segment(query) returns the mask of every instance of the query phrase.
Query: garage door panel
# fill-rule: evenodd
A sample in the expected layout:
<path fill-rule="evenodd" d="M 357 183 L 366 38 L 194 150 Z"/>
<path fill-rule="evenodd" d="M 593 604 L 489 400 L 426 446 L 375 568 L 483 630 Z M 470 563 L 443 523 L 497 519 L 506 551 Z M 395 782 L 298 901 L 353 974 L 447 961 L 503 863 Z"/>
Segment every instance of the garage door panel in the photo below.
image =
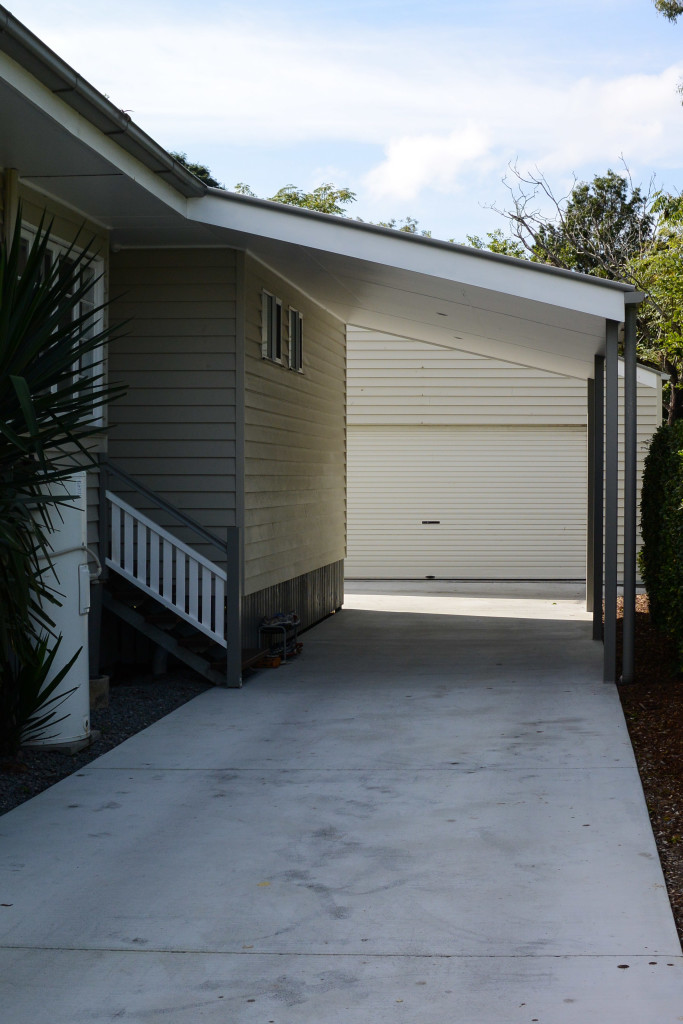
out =
<path fill-rule="evenodd" d="M 426 576 L 461 578 L 582 578 L 585 574 L 586 468 L 586 429 L 520 427 L 477 429 L 457 427 L 353 427 L 348 430 L 348 551 L 346 569 L 348 577 L 420 578 Z M 424 524 L 422 520 L 438 520 L 438 524 Z"/>

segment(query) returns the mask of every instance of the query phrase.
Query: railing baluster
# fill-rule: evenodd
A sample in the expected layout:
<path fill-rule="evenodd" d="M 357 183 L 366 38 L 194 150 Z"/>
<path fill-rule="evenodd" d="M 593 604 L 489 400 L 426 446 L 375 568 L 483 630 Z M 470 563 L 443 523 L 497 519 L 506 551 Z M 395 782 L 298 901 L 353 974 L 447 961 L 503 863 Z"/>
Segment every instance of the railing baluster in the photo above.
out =
<path fill-rule="evenodd" d="M 124 511 L 124 567 L 127 573 L 133 574 L 134 568 L 134 529 L 135 521 L 130 513 Z"/>
<path fill-rule="evenodd" d="M 222 578 L 214 576 L 214 594 L 215 600 L 214 623 L 214 632 L 222 638 L 225 638 L 225 593 L 224 582 Z"/>
<path fill-rule="evenodd" d="M 121 566 L 121 510 L 119 506 L 112 503 L 110 515 L 111 529 L 111 559 L 117 566 Z"/>
<path fill-rule="evenodd" d="M 195 620 L 199 621 L 199 613 L 198 609 L 199 601 L 198 574 L 198 563 L 194 558 L 188 559 L 189 575 L 189 598 L 188 613 Z"/>
<path fill-rule="evenodd" d="M 136 578 L 145 585 L 147 581 L 147 527 L 141 523 L 137 523 L 137 565 Z"/>
<path fill-rule="evenodd" d="M 202 625 L 209 629 L 213 629 L 212 614 L 212 573 L 206 566 L 201 566 L 201 591 L 202 595 L 201 618 Z"/>
<path fill-rule="evenodd" d="M 162 538 L 163 572 L 163 596 L 170 604 L 173 600 L 173 546 L 169 538 Z"/>
<path fill-rule="evenodd" d="M 186 579 L 185 575 L 186 569 L 186 558 L 185 553 L 176 547 L 175 572 L 175 605 L 184 612 L 186 611 L 185 601 L 186 587 Z"/>
<path fill-rule="evenodd" d="M 161 593 L 160 588 L 160 578 L 159 574 L 160 562 L 160 537 L 155 531 L 151 530 L 149 532 L 149 585 L 151 589 L 157 593 Z"/>
<path fill-rule="evenodd" d="M 106 556 L 106 563 L 167 607 L 225 647 L 225 611 L 226 571 L 189 547 L 112 493 L 107 490 L 106 497 L 110 510 L 110 539 L 111 557 Z"/>

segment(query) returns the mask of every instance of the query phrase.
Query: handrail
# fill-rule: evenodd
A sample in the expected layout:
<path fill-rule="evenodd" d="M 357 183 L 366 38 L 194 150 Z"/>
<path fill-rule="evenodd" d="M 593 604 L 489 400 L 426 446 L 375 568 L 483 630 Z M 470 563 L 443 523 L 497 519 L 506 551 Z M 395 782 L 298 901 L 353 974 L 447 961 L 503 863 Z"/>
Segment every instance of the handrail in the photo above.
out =
<path fill-rule="evenodd" d="M 110 568 L 224 648 L 227 647 L 226 628 L 227 623 L 226 588 L 228 580 L 227 572 L 165 530 L 112 492 L 106 489 L 105 500 L 109 509 L 110 530 L 105 540 L 105 563 Z"/>
<path fill-rule="evenodd" d="M 165 529 L 112 492 L 107 489 L 106 496 L 108 501 L 133 517 L 135 521 L 160 537 L 169 540 L 175 549 L 190 557 L 200 565 L 204 566 L 225 582 L 227 578 L 226 571 L 170 533 Z"/>
<path fill-rule="evenodd" d="M 149 499 L 184 525 L 192 529 L 207 541 L 217 547 L 223 552 L 228 552 L 228 542 L 221 540 L 190 517 L 175 507 L 135 478 L 109 461 L 106 457 L 100 456 L 100 469 L 108 474 L 112 474 L 120 478 L 136 491 Z"/>

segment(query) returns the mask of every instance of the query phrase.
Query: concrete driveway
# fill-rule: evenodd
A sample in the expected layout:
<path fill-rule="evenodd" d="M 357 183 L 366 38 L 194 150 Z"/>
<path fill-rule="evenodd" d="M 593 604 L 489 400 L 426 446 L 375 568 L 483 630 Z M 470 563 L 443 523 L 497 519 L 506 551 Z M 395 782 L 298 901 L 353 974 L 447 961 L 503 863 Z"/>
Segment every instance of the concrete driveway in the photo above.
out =
<path fill-rule="evenodd" d="M 354 586 L 343 611 L 304 636 L 304 653 L 289 666 L 259 673 L 240 691 L 209 691 L 68 779 L 0 819 L 0 1007 L 7 1024 L 87 1024 L 122 1021 L 144 1024 L 533 1024 L 667 1024 L 683 1020 L 683 963 L 636 770 L 615 689 L 600 682 L 601 655 L 578 597 L 568 591 L 496 587 L 493 593 L 436 583 L 416 585 L 412 597 L 387 584 Z"/>

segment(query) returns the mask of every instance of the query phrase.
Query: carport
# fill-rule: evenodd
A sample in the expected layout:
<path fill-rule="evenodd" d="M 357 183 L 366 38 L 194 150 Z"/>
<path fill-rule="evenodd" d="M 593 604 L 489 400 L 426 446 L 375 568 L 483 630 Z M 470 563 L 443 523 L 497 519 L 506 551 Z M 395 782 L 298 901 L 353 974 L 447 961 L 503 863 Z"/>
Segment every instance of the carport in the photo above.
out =
<path fill-rule="evenodd" d="M 587 494 L 587 606 L 593 613 L 593 637 L 603 639 L 601 612 L 605 602 L 604 680 L 615 680 L 618 517 L 618 351 L 623 327 L 625 364 L 624 469 L 624 681 L 632 678 L 635 591 L 636 395 L 635 312 L 642 297 L 628 285 L 585 276 L 541 265 L 206 187 L 5 11 L 0 20 L 0 48 L 4 53 L 0 90 L 3 128 L 0 159 L 6 175 L 4 209 L 13 210 L 19 172 L 25 183 L 106 227 L 112 247 L 229 247 L 247 252 L 344 323 L 569 375 L 586 382 L 589 459 Z M 230 584 L 229 601 L 238 608 L 242 594 L 238 571 Z M 232 637 L 239 636 L 239 620 L 228 627 Z"/>
<path fill-rule="evenodd" d="M 623 501 L 624 515 L 624 626 L 623 681 L 632 680 L 636 565 L 636 436 L 637 424 L 635 327 L 636 309 L 644 297 L 631 286 L 418 236 L 408 236 L 377 227 L 222 192 L 213 190 L 192 203 L 191 218 L 205 224 L 215 237 L 247 250 L 334 312 L 346 324 L 488 356 L 585 380 L 588 438 L 586 606 L 593 614 L 593 639 L 604 640 L 604 681 L 616 681 L 616 612 L 618 564 L 618 451 L 619 447 L 618 360 L 621 337 L 625 362 L 623 435 L 624 455 Z"/>

